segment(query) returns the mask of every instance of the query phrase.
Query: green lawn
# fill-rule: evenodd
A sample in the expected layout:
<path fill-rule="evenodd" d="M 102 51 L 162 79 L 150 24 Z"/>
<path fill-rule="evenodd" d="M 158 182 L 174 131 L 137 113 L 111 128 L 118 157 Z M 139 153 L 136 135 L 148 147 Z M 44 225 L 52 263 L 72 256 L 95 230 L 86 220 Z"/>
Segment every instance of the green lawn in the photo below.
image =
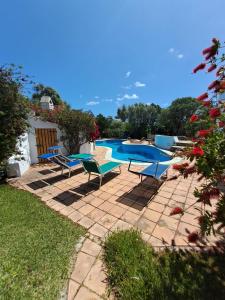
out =
<path fill-rule="evenodd" d="M 122 231 L 117 233 L 113 233 L 108 239 L 105 244 L 105 252 L 104 257 L 108 271 L 109 282 L 118 299 L 128 300 L 148 300 L 152 299 L 156 300 L 167 299 L 179 300 L 183 299 L 188 300 L 211 299 L 225 299 L 225 255 L 215 255 L 199 254 L 181 251 L 177 252 L 172 252 L 168 250 L 160 254 L 153 251 L 153 249 L 142 240 L 139 233 L 135 231 Z"/>
<path fill-rule="evenodd" d="M 85 232 L 82 228 L 76 226 L 69 221 L 53 212 L 48 208 L 29 192 L 18 190 L 7 185 L 0 185 L 0 299 L 8 300 L 17 299 L 57 299 L 58 296 L 65 283 L 70 267 L 71 258 L 75 249 L 75 245 L 79 237 Z"/>

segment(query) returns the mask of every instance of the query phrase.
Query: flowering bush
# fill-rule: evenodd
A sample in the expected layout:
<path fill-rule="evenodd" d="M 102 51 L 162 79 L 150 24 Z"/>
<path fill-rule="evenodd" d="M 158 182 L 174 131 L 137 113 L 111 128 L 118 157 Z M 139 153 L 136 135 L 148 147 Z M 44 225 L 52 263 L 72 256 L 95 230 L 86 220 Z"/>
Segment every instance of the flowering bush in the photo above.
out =
<path fill-rule="evenodd" d="M 196 73 L 207 68 L 207 72 L 211 72 L 215 70 L 216 79 L 208 87 L 208 91 L 195 98 L 201 105 L 202 109 L 200 109 L 190 118 L 189 122 L 193 123 L 195 122 L 201 124 L 202 129 L 197 132 L 194 140 L 194 146 L 185 153 L 189 160 L 189 163 L 185 163 L 178 165 L 174 165 L 174 169 L 178 170 L 186 178 L 190 174 L 195 173 L 199 174 L 199 180 L 205 179 L 205 183 L 200 188 L 195 190 L 194 194 L 196 198 L 196 203 L 201 203 L 200 215 L 198 221 L 202 232 L 194 232 L 190 233 L 188 238 L 189 242 L 196 242 L 202 236 L 210 234 L 220 234 L 224 235 L 225 223 L 225 99 L 225 67 L 224 63 L 225 59 L 225 54 L 221 53 L 223 48 L 219 40 L 213 38 L 211 46 L 203 50 L 203 54 L 205 57 L 205 61 L 197 66 L 192 73 Z M 176 207 L 171 213 L 171 215 L 184 213 L 183 209 Z"/>

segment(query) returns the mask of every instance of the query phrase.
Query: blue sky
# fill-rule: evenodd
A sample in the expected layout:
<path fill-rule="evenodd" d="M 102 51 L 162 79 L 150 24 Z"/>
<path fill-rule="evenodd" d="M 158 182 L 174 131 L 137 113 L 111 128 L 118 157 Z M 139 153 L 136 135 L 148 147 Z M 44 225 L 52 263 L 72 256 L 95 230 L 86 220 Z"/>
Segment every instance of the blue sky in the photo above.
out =
<path fill-rule="evenodd" d="M 197 96 L 203 92 L 212 79 L 212 75 L 203 74 L 191 75 L 192 68 L 201 61 L 201 49 L 208 46 L 212 37 L 217 37 L 225 41 L 225 0 L 219 0 L 178 0 L 63 0 L 1 0 L 1 14 L 0 23 L 1 33 L 0 64 L 11 63 L 23 65 L 25 73 L 34 77 L 34 81 L 53 87 L 58 91 L 63 99 L 70 103 L 72 107 L 87 110 L 91 110 L 96 114 L 115 115 L 118 107 L 123 104 L 129 105 L 136 102 L 157 103 L 164 107 L 168 106 L 172 100 L 178 97 L 189 96 Z"/>

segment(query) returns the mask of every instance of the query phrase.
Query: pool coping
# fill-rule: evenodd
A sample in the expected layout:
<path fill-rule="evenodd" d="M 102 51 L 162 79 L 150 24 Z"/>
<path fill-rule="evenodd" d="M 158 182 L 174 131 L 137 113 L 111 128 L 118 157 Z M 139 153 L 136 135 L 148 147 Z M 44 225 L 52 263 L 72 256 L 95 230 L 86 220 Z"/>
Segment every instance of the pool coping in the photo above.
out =
<path fill-rule="evenodd" d="M 129 164 L 129 161 L 127 161 L 116 159 L 112 157 L 112 148 L 105 146 L 96 145 L 96 147 L 100 147 L 108 149 L 107 150 L 105 155 L 105 159 L 125 164 Z M 126 143 L 127 140 L 123 140 L 125 141 L 121 143 L 127 145 L 136 145 L 148 146 L 156 148 L 165 153 L 171 156 L 172 154 L 172 152 L 164 149 L 162 149 L 153 145 L 145 145 L 133 143 L 129 144 Z M 170 160 L 162 162 L 159 163 L 165 165 L 170 165 L 181 162 L 184 159 L 180 157 L 175 157 Z M 134 162 L 132 162 L 132 164 L 138 165 L 142 165 L 146 166 L 152 163 Z M 98 141 L 109 140 L 111 139 L 109 139 L 103 139 L 101 140 Z"/>

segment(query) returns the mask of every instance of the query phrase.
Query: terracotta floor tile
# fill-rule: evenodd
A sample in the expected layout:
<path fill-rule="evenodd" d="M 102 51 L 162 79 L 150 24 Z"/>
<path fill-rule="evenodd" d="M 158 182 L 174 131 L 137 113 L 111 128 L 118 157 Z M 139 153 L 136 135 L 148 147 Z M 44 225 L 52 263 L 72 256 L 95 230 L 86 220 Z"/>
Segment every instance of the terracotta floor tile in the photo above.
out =
<path fill-rule="evenodd" d="M 99 197 L 100 198 L 104 200 L 107 200 L 112 197 L 112 195 L 106 192 L 104 192 L 100 194 Z"/>
<path fill-rule="evenodd" d="M 115 206 L 110 202 L 106 201 L 98 207 L 100 209 L 106 212 L 109 212 L 112 207 Z"/>
<path fill-rule="evenodd" d="M 107 213 L 97 208 L 96 208 L 90 212 L 87 216 L 92 220 L 96 222 L 98 222 L 98 220 L 99 220 Z"/>
<path fill-rule="evenodd" d="M 154 210 L 161 213 L 164 211 L 165 207 L 165 205 L 157 203 L 158 202 L 154 202 L 152 201 L 148 206 L 149 209 Z"/>
<path fill-rule="evenodd" d="M 186 211 L 182 217 L 181 216 L 181 221 L 192 225 L 194 226 L 198 226 L 198 220 L 196 216 L 192 214 L 190 214 L 187 212 Z"/>
<path fill-rule="evenodd" d="M 174 239 L 176 247 L 177 246 L 184 246 L 188 245 L 187 237 L 185 235 L 181 235 L 177 234 L 176 235 Z"/>
<path fill-rule="evenodd" d="M 136 202 L 134 202 L 131 207 L 128 208 L 128 210 L 140 215 L 142 214 L 144 210 L 144 206 L 141 205 Z"/>
<path fill-rule="evenodd" d="M 148 243 L 154 247 L 159 246 L 164 246 L 164 245 L 161 239 L 156 238 L 153 236 L 151 236 L 148 241 Z"/>
<path fill-rule="evenodd" d="M 95 257 L 99 254 L 101 250 L 101 246 L 89 239 L 86 239 L 83 244 L 82 249 L 81 247 L 81 251 L 86 253 Z"/>
<path fill-rule="evenodd" d="M 65 216 L 67 216 L 74 212 L 74 209 L 70 206 L 68 206 L 66 207 L 60 211 L 61 214 Z"/>
<path fill-rule="evenodd" d="M 68 291 L 67 300 L 73 300 L 80 286 L 79 284 L 71 279 L 69 281 L 68 287 Z"/>
<path fill-rule="evenodd" d="M 136 223 L 140 217 L 140 215 L 138 215 L 132 212 L 127 210 L 122 216 L 121 219 L 126 222 L 133 225 L 136 224 Z"/>
<path fill-rule="evenodd" d="M 158 222 L 158 221 L 162 214 L 156 211 L 150 209 L 146 209 L 143 215 L 143 217 L 144 217 L 153 222 Z"/>
<path fill-rule="evenodd" d="M 114 217 L 119 218 L 124 214 L 126 210 L 123 208 L 119 206 L 114 205 L 112 208 L 111 210 L 110 208 L 109 214 L 113 215 Z"/>
<path fill-rule="evenodd" d="M 95 209 L 95 207 L 89 204 L 86 204 L 79 209 L 79 210 L 83 215 L 87 215 L 88 214 Z"/>
<path fill-rule="evenodd" d="M 182 222 L 180 222 L 178 228 L 178 233 L 182 235 L 186 236 L 190 233 L 194 231 L 198 231 L 199 229 L 200 228 L 195 226 Z"/>
<path fill-rule="evenodd" d="M 149 220 L 143 217 L 141 217 L 137 223 L 137 227 L 142 231 L 150 235 L 151 235 L 153 231 L 156 224 L 153 222 L 152 222 Z"/>
<path fill-rule="evenodd" d="M 68 218 L 75 222 L 76 222 L 82 218 L 83 216 L 83 214 L 79 213 L 81 212 L 75 211 L 73 213 L 68 216 Z"/>
<path fill-rule="evenodd" d="M 77 201 L 72 204 L 71 203 L 71 207 L 72 207 L 77 210 L 83 206 L 87 204 L 83 201 L 81 200 L 79 200 Z"/>
<path fill-rule="evenodd" d="M 154 202 L 158 202 L 158 203 L 166 205 L 166 203 L 167 205 L 170 199 L 157 195 L 153 198 Z"/>
<path fill-rule="evenodd" d="M 92 256 L 82 252 L 79 252 L 76 260 L 74 269 L 71 275 L 71 278 L 77 282 L 81 284 L 89 272 L 95 260 L 95 257 Z"/>
<path fill-rule="evenodd" d="M 96 223 L 96 224 L 92 226 L 89 230 L 90 233 L 101 238 L 105 236 L 108 231 L 108 230 L 101 225 Z"/>
<path fill-rule="evenodd" d="M 171 198 L 171 200 L 173 200 L 177 202 L 185 203 L 186 201 L 186 197 L 175 194 L 173 194 Z"/>
<path fill-rule="evenodd" d="M 89 229 L 95 222 L 86 216 L 82 217 L 78 222 L 78 224 L 79 224 L 87 229 Z"/>
<path fill-rule="evenodd" d="M 169 245 L 173 244 L 172 243 L 173 237 L 174 239 L 175 232 L 171 230 L 168 228 L 162 227 L 158 225 L 157 224 L 152 234 L 155 237 L 166 242 Z"/>
<path fill-rule="evenodd" d="M 93 198 L 95 199 L 91 200 L 90 204 L 96 207 L 97 207 L 103 203 L 104 203 L 104 200 L 99 198 Z"/>
<path fill-rule="evenodd" d="M 104 216 L 97 222 L 101 225 L 108 229 L 110 229 L 113 225 L 118 219 L 115 217 L 109 214 L 105 214 L 105 216 Z"/>
<path fill-rule="evenodd" d="M 170 199 L 172 195 L 172 192 L 162 191 L 164 190 L 160 191 L 159 191 L 158 195 L 163 197 L 166 198 Z"/>
<path fill-rule="evenodd" d="M 159 226 L 168 228 L 174 230 L 175 232 L 178 226 L 179 220 L 175 219 L 175 218 L 163 215 L 158 222 L 158 224 Z"/>
<path fill-rule="evenodd" d="M 97 294 L 101 296 L 105 295 L 105 294 L 107 290 L 107 283 L 106 285 L 107 280 L 106 279 L 106 275 L 103 268 L 103 264 L 101 260 L 99 258 L 92 267 L 86 278 L 84 282 L 84 286 L 88 287 L 89 289 L 93 291 Z"/>
<path fill-rule="evenodd" d="M 75 300 L 101 300 L 101 298 L 99 296 L 92 292 L 88 289 L 85 287 L 81 287 L 76 296 L 74 299 Z"/>

